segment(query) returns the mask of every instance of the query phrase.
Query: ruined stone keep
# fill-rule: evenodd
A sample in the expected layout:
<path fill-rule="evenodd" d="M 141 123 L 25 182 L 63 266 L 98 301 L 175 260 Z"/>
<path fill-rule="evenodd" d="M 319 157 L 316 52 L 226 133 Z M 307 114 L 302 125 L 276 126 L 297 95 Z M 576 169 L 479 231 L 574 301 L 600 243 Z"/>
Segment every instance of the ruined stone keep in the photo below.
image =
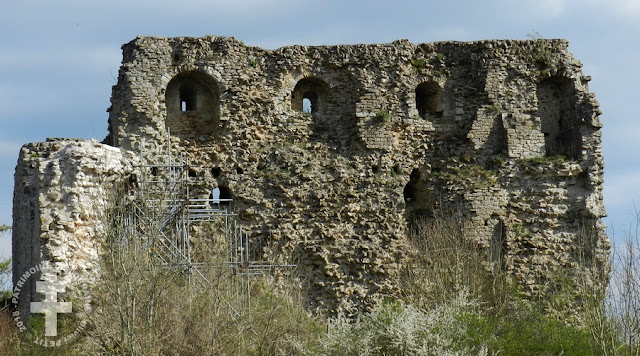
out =
<path fill-rule="evenodd" d="M 389 44 L 322 46 L 293 46 L 270 50 L 247 46 L 234 38 L 209 36 L 201 38 L 169 38 L 139 37 L 123 46 L 123 60 L 109 110 L 109 133 L 104 142 L 52 139 L 47 142 L 27 144 L 22 148 L 16 172 L 14 203 L 14 278 L 42 259 L 51 261 L 69 282 L 94 274 L 101 228 L 100 213 L 111 185 L 136 174 L 139 151 L 150 163 L 162 159 L 169 135 L 172 154 L 189 159 L 189 176 L 199 184 L 193 195 L 205 199 L 213 187 L 219 187 L 223 198 L 231 198 L 240 223 L 250 236 L 253 251 L 267 258 L 294 261 L 311 284 L 310 299 L 313 305 L 324 310 L 347 310 L 370 305 L 382 297 L 396 293 L 395 274 L 405 255 L 408 230 L 414 220 L 444 214 L 464 221 L 467 236 L 478 243 L 488 262 L 498 264 L 521 284 L 526 295 L 543 295 L 557 268 L 586 268 L 576 257 L 585 251 L 604 267 L 610 246 L 601 219 L 605 214 L 602 201 L 603 163 L 598 104 L 586 85 L 591 78 L 581 73 L 581 64 L 567 51 L 567 40 L 447 42 L 414 44 L 402 39 Z M 582 228 L 595 229 L 597 238 L 585 243 L 579 239 Z"/>

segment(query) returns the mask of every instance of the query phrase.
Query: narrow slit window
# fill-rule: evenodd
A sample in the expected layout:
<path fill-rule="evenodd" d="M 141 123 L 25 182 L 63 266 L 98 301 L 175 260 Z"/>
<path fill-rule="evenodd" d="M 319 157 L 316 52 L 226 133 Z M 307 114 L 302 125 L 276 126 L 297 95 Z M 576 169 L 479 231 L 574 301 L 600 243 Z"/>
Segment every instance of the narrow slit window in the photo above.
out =
<path fill-rule="evenodd" d="M 316 113 L 318 110 L 318 94 L 313 91 L 309 91 L 304 93 L 302 106 L 303 112 L 308 113 Z"/>
<path fill-rule="evenodd" d="M 305 97 L 304 99 L 303 97 L 303 112 L 306 113 L 312 113 L 312 103 L 310 99 Z"/>
<path fill-rule="evenodd" d="M 196 99 L 197 97 L 195 89 L 189 85 L 185 85 L 180 88 L 180 104 L 182 112 L 192 111 L 196 110 Z"/>

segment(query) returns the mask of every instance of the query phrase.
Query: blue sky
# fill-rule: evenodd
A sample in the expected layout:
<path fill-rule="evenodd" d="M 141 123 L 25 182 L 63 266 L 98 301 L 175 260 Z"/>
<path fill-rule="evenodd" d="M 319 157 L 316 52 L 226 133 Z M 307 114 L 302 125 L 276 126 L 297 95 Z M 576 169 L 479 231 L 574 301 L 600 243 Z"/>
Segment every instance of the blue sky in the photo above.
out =
<path fill-rule="evenodd" d="M 640 67 L 640 0 L 547 0 L 419 1 L 249 0 L 187 0 L 175 1 L 153 0 L 121 0 L 99 1 L 77 0 L 19 0 L 4 3 L 0 12 L 0 113 L 0 224 L 11 224 L 13 174 L 21 145 L 51 137 L 103 138 L 107 133 L 107 116 L 111 87 L 115 83 L 121 59 L 120 46 L 138 36 L 202 36 L 207 34 L 233 36 L 248 44 L 270 49 L 293 44 L 317 45 L 326 44 L 383 43 L 405 38 L 415 43 L 449 40 L 465 41 L 487 39 L 526 39 L 528 34 L 537 32 L 546 38 L 566 38 L 571 42 L 570 50 L 584 65 L 583 72 L 593 77 L 589 87 L 602 105 L 603 144 L 606 163 L 605 186 L 605 204 L 609 217 L 605 220 L 618 238 L 635 220 L 635 204 L 640 204 L 638 185 L 640 178 L 640 122 L 636 118 L 635 104 L 639 101 Z M 0 256 L 10 256 L 10 234 L 0 234 Z"/>

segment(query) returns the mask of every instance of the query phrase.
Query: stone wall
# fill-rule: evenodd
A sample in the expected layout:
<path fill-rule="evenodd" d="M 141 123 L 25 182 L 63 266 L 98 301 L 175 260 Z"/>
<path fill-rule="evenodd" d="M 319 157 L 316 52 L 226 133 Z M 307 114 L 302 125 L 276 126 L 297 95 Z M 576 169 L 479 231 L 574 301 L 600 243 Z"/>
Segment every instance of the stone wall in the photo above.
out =
<path fill-rule="evenodd" d="M 330 46 L 290 46 L 271 51 L 245 45 L 233 38 L 211 36 L 202 38 L 163 38 L 139 37 L 123 46 L 123 63 L 111 99 L 107 144 L 129 151 L 143 152 L 146 160 L 159 163 L 170 135 L 173 154 L 183 154 L 191 164 L 190 175 L 198 184 L 193 196 L 205 199 L 212 187 L 222 187 L 234 200 L 234 207 L 256 250 L 266 257 L 294 260 L 311 284 L 310 300 L 315 307 L 335 311 L 366 307 L 397 290 L 393 279 L 406 249 L 406 232 L 414 219 L 449 211 L 466 222 L 468 235 L 485 247 L 488 260 L 499 258 L 505 270 L 516 277 L 528 295 L 544 295 L 555 270 L 561 267 L 583 268 L 576 257 L 585 244 L 579 241 L 581 228 L 595 228 L 596 238 L 587 247 L 600 264 L 606 262 L 609 246 L 601 221 L 603 164 L 598 104 L 586 86 L 590 78 L 582 75 L 580 63 L 569 54 L 565 40 L 449 42 L 413 44 L 403 39 L 390 44 Z M 30 161 L 21 155 L 18 171 Z M 16 183 L 16 197 L 22 197 L 21 184 Z M 43 228 L 35 224 L 34 236 Z"/>
<path fill-rule="evenodd" d="M 13 206 L 13 277 L 15 285 L 26 271 L 45 261 L 51 269 L 45 273 L 39 273 L 28 279 L 18 299 L 24 316 L 35 291 L 35 282 L 41 278 L 47 280 L 53 277 L 67 285 L 94 280 L 97 274 L 100 237 L 104 236 L 108 203 L 114 184 L 133 174 L 137 166 L 138 157 L 128 152 L 93 141 L 66 139 L 49 139 L 45 142 L 25 144 L 21 150 L 15 176 L 15 188 Z M 57 273 L 55 277 L 46 275 L 46 273 Z"/>

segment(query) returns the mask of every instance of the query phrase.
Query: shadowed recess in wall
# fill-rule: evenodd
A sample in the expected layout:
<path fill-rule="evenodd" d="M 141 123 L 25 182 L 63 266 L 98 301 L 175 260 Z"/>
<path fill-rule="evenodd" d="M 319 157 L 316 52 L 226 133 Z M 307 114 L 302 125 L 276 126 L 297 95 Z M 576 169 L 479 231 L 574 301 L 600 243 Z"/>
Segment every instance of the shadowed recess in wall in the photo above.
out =
<path fill-rule="evenodd" d="M 354 93 L 344 90 L 338 86 L 332 88 L 322 79 L 315 77 L 307 77 L 298 81 L 291 95 L 291 107 L 293 111 L 303 112 L 311 117 L 312 139 L 343 149 L 353 143 L 352 137 L 356 134 L 355 104 L 356 100 L 353 96 Z M 345 93 L 352 93 L 346 96 Z"/>
<path fill-rule="evenodd" d="M 416 99 L 416 107 L 418 110 L 420 117 L 427 120 L 431 120 L 436 117 L 441 117 L 443 112 L 443 106 L 442 89 L 437 82 L 428 82 L 422 83 L 416 87 L 415 93 Z"/>
<path fill-rule="evenodd" d="M 554 76 L 545 80 L 538 84 L 537 90 L 538 108 L 538 114 L 541 120 L 541 128 L 544 133 L 546 156 L 564 156 L 573 159 L 579 159 L 581 154 L 582 142 L 579 126 L 581 120 L 577 117 L 576 110 L 576 96 L 572 81 L 568 78 L 558 76 Z"/>
<path fill-rule="evenodd" d="M 207 140 L 220 131 L 219 109 L 220 105 L 216 80 L 205 74 L 198 72 L 188 72 L 177 75 L 169 83 L 166 90 L 165 100 L 167 111 L 166 126 L 171 130 L 171 134 L 186 139 Z"/>
<path fill-rule="evenodd" d="M 404 188 L 403 194 L 405 205 L 405 217 L 408 223 L 412 224 L 421 219 L 433 217 L 433 200 L 430 194 L 430 190 L 428 186 L 428 182 L 423 179 L 421 171 L 418 169 L 414 169 L 410 175 L 410 179 Z"/>

